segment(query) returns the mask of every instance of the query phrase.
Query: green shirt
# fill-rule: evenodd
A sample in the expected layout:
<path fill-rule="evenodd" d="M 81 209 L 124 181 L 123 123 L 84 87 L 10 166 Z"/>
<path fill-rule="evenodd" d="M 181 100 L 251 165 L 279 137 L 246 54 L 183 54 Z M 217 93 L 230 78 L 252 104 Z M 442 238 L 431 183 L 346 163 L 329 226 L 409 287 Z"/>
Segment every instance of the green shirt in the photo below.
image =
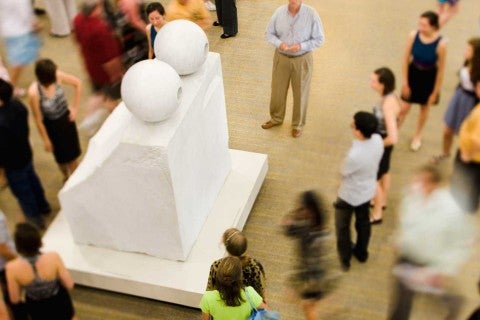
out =
<path fill-rule="evenodd" d="M 209 314 L 216 320 L 246 320 L 250 315 L 252 309 L 243 290 L 241 292 L 241 296 L 245 301 L 239 306 L 227 306 L 221 298 L 217 289 L 212 291 L 206 291 L 201 300 L 200 305 L 202 312 Z M 263 301 L 261 296 L 250 286 L 245 288 L 252 303 L 256 308 L 261 305 Z"/>

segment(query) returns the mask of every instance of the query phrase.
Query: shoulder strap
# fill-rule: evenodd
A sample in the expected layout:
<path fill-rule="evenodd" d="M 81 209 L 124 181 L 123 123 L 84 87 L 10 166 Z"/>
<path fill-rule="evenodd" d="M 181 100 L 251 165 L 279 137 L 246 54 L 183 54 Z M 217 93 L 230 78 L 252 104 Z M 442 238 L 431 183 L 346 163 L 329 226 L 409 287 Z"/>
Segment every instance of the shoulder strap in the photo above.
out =
<path fill-rule="evenodd" d="M 25 258 L 26 260 L 31 266 L 33 270 L 34 274 L 34 278 L 37 279 L 39 278 L 37 269 L 35 264 L 38 258 L 38 256 L 33 256 L 35 257 L 27 257 Z"/>

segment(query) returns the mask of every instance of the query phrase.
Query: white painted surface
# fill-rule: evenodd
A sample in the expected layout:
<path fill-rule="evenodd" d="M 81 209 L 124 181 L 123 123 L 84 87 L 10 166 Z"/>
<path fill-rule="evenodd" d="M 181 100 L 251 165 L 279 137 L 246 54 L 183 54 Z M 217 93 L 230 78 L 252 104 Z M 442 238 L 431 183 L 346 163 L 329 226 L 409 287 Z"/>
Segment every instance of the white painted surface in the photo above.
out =
<path fill-rule="evenodd" d="M 221 242 L 221 237 L 226 228 L 233 227 L 242 229 L 247 219 L 268 170 L 267 155 L 236 150 L 230 150 L 232 161 L 232 168 L 209 216 L 187 260 L 183 262 L 162 259 L 143 254 L 117 251 L 109 249 L 77 244 L 73 241 L 73 235 L 63 213 L 57 216 L 43 237 L 44 251 L 57 251 L 62 257 L 77 284 L 165 301 L 193 307 L 197 307 L 206 287 L 210 266 L 213 261 L 224 256 L 225 250 Z M 128 238 L 133 238 L 143 235 L 133 234 Z"/>
<path fill-rule="evenodd" d="M 63 214 L 71 227 L 73 237 L 77 243 L 94 245 L 124 251 L 145 253 L 158 257 L 174 260 L 186 259 L 231 169 L 231 161 L 228 149 L 228 132 L 220 58 L 217 53 L 209 53 L 207 60 L 195 74 L 182 77 L 182 101 L 174 114 L 167 120 L 156 123 L 147 123 L 132 116 L 123 103 L 118 106 L 90 142 L 87 152 L 79 167 L 64 186 L 59 195 Z"/>
<path fill-rule="evenodd" d="M 159 122 L 168 119 L 177 109 L 181 102 L 182 90 L 181 86 L 182 82 L 179 75 L 171 66 L 164 62 L 154 59 L 150 59 L 141 61 L 130 67 L 122 79 L 121 88 L 121 93 L 122 99 L 125 105 L 130 112 L 139 119 L 148 122 Z"/>

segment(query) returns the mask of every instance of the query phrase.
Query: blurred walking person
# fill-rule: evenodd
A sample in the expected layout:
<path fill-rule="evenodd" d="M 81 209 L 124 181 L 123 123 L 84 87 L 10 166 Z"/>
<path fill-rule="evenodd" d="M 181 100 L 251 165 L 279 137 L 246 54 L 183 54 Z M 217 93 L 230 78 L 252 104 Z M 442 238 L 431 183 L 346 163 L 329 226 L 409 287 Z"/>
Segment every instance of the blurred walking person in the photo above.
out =
<path fill-rule="evenodd" d="M 442 177 L 437 168 L 432 166 L 423 166 L 417 173 L 408 194 L 402 202 L 400 213 L 400 223 L 395 245 L 398 256 L 397 263 L 393 271 L 395 276 L 394 295 L 390 308 L 388 320 L 406 320 L 410 318 L 414 295 L 418 292 L 430 293 L 442 299 L 449 310 L 445 319 L 451 320 L 457 319 L 463 299 L 451 289 L 460 268 L 469 256 L 473 231 L 464 213 L 454 200 L 448 188 L 442 186 Z"/>

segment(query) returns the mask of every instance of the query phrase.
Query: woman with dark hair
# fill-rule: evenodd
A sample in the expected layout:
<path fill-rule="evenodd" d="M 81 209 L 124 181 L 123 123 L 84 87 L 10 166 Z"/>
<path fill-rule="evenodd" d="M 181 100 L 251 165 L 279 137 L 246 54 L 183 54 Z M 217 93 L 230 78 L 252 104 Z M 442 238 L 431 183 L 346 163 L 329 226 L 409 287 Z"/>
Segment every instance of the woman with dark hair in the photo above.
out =
<path fill-rule="evenodd" d="M 323 203 L 313 191 L 308 191 L 301 194 L 300 201 L 300 207 L 282 219 L 282 225 L 287 236 L 298 238 L 298 264 L 297 269 L 294 275 L 290 280 L 292 285 L 301 297 L 306 320 L 318 319 L 318 302 L 322 298 L 332 289 L 333 282 L 326 281 L 329 268 L 326 251 L 328 247 L 334 248 L 334 244 L 327 246 L 325 242 L 332 238 L 327 229 L 327 214 Z"/>
<path fill-rule="evenodd" d="M 38 129 L 44 143 L 46 152 L 53 152 L 56 161 L 66 180 L 78 166 L 78 158 L 81 152 L 77 129 L 74 121 L 75 121 L 79 107 L 81 91 L 81 84 L 80 80 L 72 75 L 60 71 L 52 60 L 48 59 L 40 59 L 35 66 L 35 73 L 38 81 L 32 83 L 29 89 L 29 97 L 31 109 Z M 68 103 L 61 85 L 63 82 L 74 87 L 75 93 L 72 109 L 68 109 Z"/>
<path fill-rule="evenodd" d="M 154 52 L 154 44 L 156 36 L 158 32 L 167 22 L 165 19 L 165 10 L 161 3 L 157 2 L 152 2 L 147 5 L 146 10 L 147 17 L 150 23 L 146 28 L 146 33 L 148 45 L 148 59 L 151 59 L 155 57 Z"/>
<path fill-rule="evenodd" d="M 453 144 L 454 135 L 458 134 L 460 127 L 464 120 L 475 106 L 478 101 L 476 96 L 474 83 L 480 78 L 480 38 L 473 38 L 468 41 L 464 54 L 464 66 L 460 69 L 459 74 L 460 81 L 450 101 L 444 116 L 444 122 L 442 150 L 441 154 L 433 157 L 432 162 L 436 164 L 449 157 L 452 144 Z"/>
<path fill-rule="evenodd" d="M 216 273 L 215 286 L 215 290 L 206 291 L 201 300 L 200 305 L 203 320 L 217 319 L 240 320 L 247 320 L 252 311 L 252 307 L 259 309 L 263 309 L 267 307 L 263 301 L 261 296 L 250 286 L 245 287 L 243 284 L 242 273 L 242 264 L 239 258 L 231 256 L 224 257 L 219 265 Z"/>
<path fill-rule="evenodd" d="M 415 132 L 410 145 L 411 151 L 417 151 L 421 148 L 422 142 L 421 138 L 423 128 L 428 118 L 430 107 L 438 103 L 441 86 L 443 79 L 446 57 L 446 42 L 439 33 L 439 19 L 437 13 L 430 11 L 426 11 L 420 16 L 418 24 L 418 30 L 411 32 L 408 39 L 404 55 L 402 68 L 403 72 L 402 100 L 399 121 L 399 126 L 402 124 L 410 109 L 412 103 L 420 105 L 420 111 Z"/>
<path fill-rule="evenodd" d="M 19 223 L 16 227 L 14 238 L 16 248 L 20 256 L 7 263 L 6 268 L 6 273 L 8 289 L 11 302 L 17 305 L 21 300 L 23 290 L 25 294 L 25 301 L 27 310 L 32 320 L 57 319 L 75 319 L 74 310 L 68 291 L 73 288 L 74 283 L 60 256 L 54 252 L 41 253 L 40 249 L 42 245 L 40 233 L 35 227 L 28 223 Z"/>
<path fill-rule="evenodd" d="M 395 88 L 395 76 L 389 68 L 383 67 L 374 71 L 371 77 L 370 86 L 380 97 L 380 101 L 378 105 L 374 107 L 374 113 L 378 121 L 378 126 L 377 133 L 382 136 L 384 145 L 384 152 L 380 162 L 377 177 L 377 185 L 373 211 L 370 220 L 372 224 L 378 224 L 382 222 L 382 211 L 386 204 L 391 182 L 391 176 L 389 172 L 391 155 L 394 146 L 398 140 L 398 136 L 397 119 L 400 112 L 400 106 L 399 101 L 394 92 Z"/>
<path fill-rule="evenodd" d="M 245 287 L 252 286 L 258 294 L 260 294 L 265 301 L 265 272 L 261 263 L 255 259 L 246 254 L 247 246 L 247 239 L 242 233 L 242 232 L 235 228 L 229 228 L 224 233 L 222 237 L 222 241 L 227 251 L 229 256 L 237 257 L 241 260 L 242 266 L 243 283 Z M 206 290 L 214 290 L 216 287 L 216 276 L 220 264 L 224 258 L 222 258 L 212 263 L 210 270 L 208 282 Z"/>

